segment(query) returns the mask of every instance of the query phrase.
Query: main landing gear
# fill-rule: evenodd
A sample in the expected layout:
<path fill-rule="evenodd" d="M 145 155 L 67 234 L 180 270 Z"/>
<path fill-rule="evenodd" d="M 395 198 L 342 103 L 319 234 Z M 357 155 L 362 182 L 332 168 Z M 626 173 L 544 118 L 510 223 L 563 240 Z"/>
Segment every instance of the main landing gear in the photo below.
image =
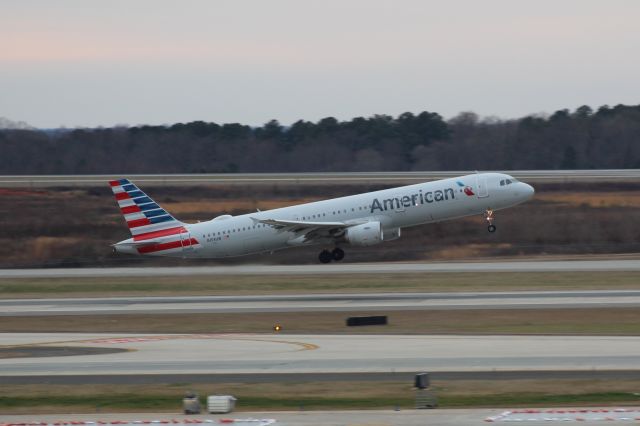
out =
<path fill-rule="evenodd" d="M 319 259 L 321 263 L 329 263 L 333 260 L 334 261 L 339 261 L 343 259 L 346 253 L 341 249 L 336 247 L 335 249 L 331 251 L 327 250 L 323 250 L 319 255 Z"/>
<path fill-rule="evenodd" d="M 494 217 L 493 212 L 494 211 L 489 208 L 485 211 L 485 218 L 488 223 L 488 232 L 493 233 L 496 231 L 496 227 L 493 223 Z"/>

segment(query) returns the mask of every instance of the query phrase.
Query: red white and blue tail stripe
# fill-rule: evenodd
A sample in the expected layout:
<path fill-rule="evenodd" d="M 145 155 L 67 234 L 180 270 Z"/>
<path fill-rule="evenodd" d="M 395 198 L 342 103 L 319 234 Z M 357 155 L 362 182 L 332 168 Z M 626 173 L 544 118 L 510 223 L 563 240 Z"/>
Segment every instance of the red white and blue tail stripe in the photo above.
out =
<path fill-rule="evenodd" d="M 198 244 L 197 240 L 191 237 L 184 223 L 177 220 L 135 185 L 127 179 L 120 179 L 109 182 L 121 211 L 126 221 L 133 238 L 117 244 L 115 249 L 127 247 L 134 249 L 141 254 L 169 251 L 174 252 Z"/>

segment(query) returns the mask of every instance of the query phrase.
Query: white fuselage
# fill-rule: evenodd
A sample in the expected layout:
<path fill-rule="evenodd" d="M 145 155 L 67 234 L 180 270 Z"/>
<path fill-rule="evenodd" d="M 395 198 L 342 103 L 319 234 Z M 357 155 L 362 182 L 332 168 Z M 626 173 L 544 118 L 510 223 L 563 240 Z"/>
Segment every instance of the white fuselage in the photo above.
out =
<path fill-rule="evenodd" d="M 209 221 L 186 225 L 188 233 L 183 238 L 195 238 L 199 244 L 184 247 L 177 253 L 157 254 L 199 258 L 213 258 L 237 256 L 282 249 L 302 244 L 329 244 L 333 241 L 302 242 L 293 233 L 277 229 L 257 220 L 279 220 L 288 221 L 361 223 L 369 221 L 379 221 L 383 230 L 383 240 L 396 239 L 400 234 L 400 228 L 448 220 L 466 216 L 482 214 L 489 209 L 498 210 L 510 207 L 528 200 L 533 194 L 533 188 L 525 183 L 519 182 L 508 175 L 499 173 L 481 173 L 332 199 L 236 216 L 221 216 Z M 510 183 L 505 185 L 507 178 Z"/>

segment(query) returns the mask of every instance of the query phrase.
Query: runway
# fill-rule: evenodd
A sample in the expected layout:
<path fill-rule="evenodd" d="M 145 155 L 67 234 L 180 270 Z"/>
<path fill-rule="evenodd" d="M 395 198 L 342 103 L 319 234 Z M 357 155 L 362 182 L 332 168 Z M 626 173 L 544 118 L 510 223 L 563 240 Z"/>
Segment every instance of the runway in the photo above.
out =
<path fill-rule="evenodd" d="M 134 297 L 0 300 L 0 317 L 17 316 L 145 314 L 224 313 L 292 312 L 319 312 L 323 311 L 350 312 L 373 310 L 381 311 L 414 310 L 508 309 L 519 309 L 640 307 L 640 290 L 606 291 L 557 291 L 505 292 L 441 293 L 379 293 L 237 296 Z"/>
<path fill-rule="evenodd" d="M 296 411 L 240 412 L 218 415 L 205 414 L 194 416 L 184 416 L 176 412 L 142 413 L 49 414 L 4 415 L 0 422 L 1 426 L 94 426 L 112 424 L 123 426 L 157 425 L 172 424 L 179 426 L 198 424 L 210 425 L 229 424 L 240 426 L 262 426 L 258 419 L 275 419 L 273 426 L 285 425 L 290 426 L 411 426 L 437 425 L 444 426 L 474 426 L 486 424 L 487 419 L 505 415 L 505 409 L 479 408 L 474 409 L 410 410 L 395 411 L 392 406 L 375 409 L 345 411 L 341 410 L 321 411 L 300 410 Z M 608 416 L 622 415 L 613 412 Z M 254 421 L 240 421 L 248 418 Z M 238 403 L 242 408 L 242 400 Z"/>
<path fill-rule="evenodd" d="M 151 174 L 127 175 L 126 177 L 140 185 L 151 186 L 167 186 L 178 185 L 182 186 L 228 184 L 249 184 L 253 185 L 283 183 L 298 184 L 378 183 L 408 184 L 460 176 L 477 172 L 462 169 L 462 171 L 421 171 L 387 172 L 343 172 L 309 173 L 230 173 L 208 174 Z M 498 170 L 530 183 L 549 182 L 606 182 L 637 181 L 640 177 L 640 169 L 600 169 L 596 170 Z M 124 177 L 119 175 L 0 175 L 0 187 L 33 187 L 37 188 L 70 186 L 77 187 L 105 186 L 107 181 Z"/>
<path fill-rule="evenodd" d="M 135 277 L 225 275 L 320 275 L 343 274 L 402 274 L 467 272 L 471 273 L 490 272 L 551 272 L 640 271 L 640 260 L 566 260 L 564 261 L 523 261 L 489 262 L 440 262 L 408 263 L 395 262 L 379 263 L 344 263 L 297 265 L 252 265 L 218 266 L 167 267 L 80 268 L 40 269 L 0 269 L 0 278 L 43 278 L 86 277 Z"/>
<path fill-rule="evenodd" d="M 81 347 L 113 347 L 127 349 L 127 352 L 86 356 L 0 359 L 0 376 L 48 375 L 145 374 L 335 373 L 350 372 L 378 373 L 382 372 L 513 371 L 554 370 L 567 371 L 602 370 L 635 370 L 640 362 L 640 337 L 566 336 L 456 336 L 402 335 L 285 335 L 261 334 L 129 335 L 62 333 L 42 334 L 0 334 L 0 345 L 45 345 Z"/>

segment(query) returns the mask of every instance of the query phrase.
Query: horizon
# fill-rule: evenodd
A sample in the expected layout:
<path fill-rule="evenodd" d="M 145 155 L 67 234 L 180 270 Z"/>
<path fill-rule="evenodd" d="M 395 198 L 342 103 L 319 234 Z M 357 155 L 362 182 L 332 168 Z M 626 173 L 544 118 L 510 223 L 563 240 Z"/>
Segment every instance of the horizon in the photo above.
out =
<path fill-rule="evenodd" d="M 582 105 L 571 108 L 561 108 L 553 112 L 547 111 L 527 114 L 517 117 L 501 117 L 494 115 L 486 116 L 482 116 L 472 111 L 462 111 L 450 117 L 443 116 L 436 111 L 408 111 L 395 115 L 381 113 L 367 116 L 357 116 L 351 117 L 341 120 L 333 116 L 321 117 L 320 119 L 313 121 L 301 118 L 289 123 L 284 123 L 276 118 L 272 118 L 264 123 L 255 125 L 246 123 L 236 122 L 221 122 L 201 120 L 192 120 L 179 122 L 151 124 L 153 123 L 139 123 L 135 124 L 123 123 L 118 123 L 108 126 L 103 125 L 97 126 L 82 126 L 70 127 L 66 126 L 56 127 L 37 127 L 23 120 L 14 120 L 8 117 L 4 117 L 0 116 L 0 130 L 13 129 L 13 127 L 2 127 L 3 124 L 13 124 L 23 126 L 28 126 L 27 130 L 40 130 L 45 131 L 64 130 L 87 129 L 114 128 L 157 127 L 169 127 L 180 124 L 187 124 L 195 122 L 204 122 L 208 124 L 215 124 L 219 125 L 232 124 L 238 124 L 254 128 L 259 128 L 274 120 L 278 122 L 284 129 L 288 129 L 294 124 L 299 121 L 307 122 L 315 124 L 324 119 L 329 118 L 336 118 L 340 123 L 352 121 L 357 118 L 363 118 L 368 119 L 377 116 L 389 116 L 395 119 L 404 113 L 411 113 L 415 115 L 424 112 L 439 114 L 446 123 L 465 114 L 473 114 L 477 116 L 479 122 L 487 122 L 496 121 L 501 122 L 521 120 L 528 117 L 547 119 L 555 113 L 559 111 L 567 111 L 572 114 L 579 108 L 586 106 L 590 108 L 595 113 L 601 108 L 607 107 L 612 108 L 619 106 L 632 107 L 637 105 L 619 104 L 616 105 L 602 105 L 598 106 Z"/>
<path fill-rule="evenodd" d="M 283 123 L 334 117 L 340 121 L 377 114 L 396 116 L 407 111 L 433 111 L 448 119 L 468 110 L 481 116 L 508 119 L 553 112 L 570 106 L 634 104 L 640 99 L 640 56 L 632 54 L 640 49 L 640 33 L 637 29 L 640 1 L 614 0 L 605 3 L 595 0 L 541 0 L 534 5 L 506 0 L 441 2 L 412 0 L 391 3 L 365 0 L 329 1 L 319 4 L 279 0 L 266 3 L 248 0 L 192 1 L 186 3 L 167 0 L 114 1 L 88 4 L 80 0 L 61 0 L 57 2 L 7 2 L 0 17 L 0 115 L 39 128 L 85 128 L 146 125 L 200 121 L 259 126 L 274 118 Z"/>

